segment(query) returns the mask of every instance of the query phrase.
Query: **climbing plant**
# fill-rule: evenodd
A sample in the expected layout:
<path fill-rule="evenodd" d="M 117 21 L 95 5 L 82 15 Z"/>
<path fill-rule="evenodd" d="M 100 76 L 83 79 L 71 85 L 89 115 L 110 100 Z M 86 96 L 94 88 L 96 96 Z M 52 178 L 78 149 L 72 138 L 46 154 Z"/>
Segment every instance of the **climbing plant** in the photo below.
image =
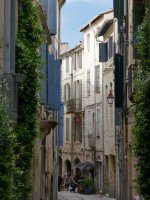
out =
<path fill-rule="evenodd" d="M 15 159 L 13 149 L 14 149 L 15 139 L 13 130 L 11 124 L 10 118 L 8 112 L 9 107 L 8 106 L 9 104 L 7 96 L 8 92 L 7 82 L 5 79 L 1 79 L 3 80 L 0 80 L 0 199 L 3 200 L 12 200 L 12 194 L 13 182 L 12 180 L 14 168 L 14 163 Z"/>
<path fill-rule="evenodd" d="M 15 176 L 15 190 L 16 195 L 15 199 L 29 200 L 30 194 L 32 187 L 32 175 L 31 171 L 32 167 L 33 151 L 36 135 L 37 137 L 37 121 L 39 105 L 39 99 L 38 95 L 39 93 L 40 77 L 40 73 L 41 59 L 38 48 L 40 47 L 42 40 L 41 41 L 42 31 L 39 20 L 38 12 L 33 0 L 22 0 L 18 15 L 18 30 L 17 34 L 16 55 L 16 72 L 24 75 L 24 81 L 19 85 L 18 92 L 18 120 L 16 130 L 17 147 L 15 148 L 15 152 L 17 156 L 16 163 L 16 168 L 19 169 Z"/>
<path fill-rule="evenodd" d="M 147 11 L 144 18 L 142 23 L 139 28 L 137 34 L 137 43 L 136 47 L 138 51 L 139 57 L 139 65 L 136 73 L 136 77 L 134 83 L 135 92 L 134 99 L 135 104 L 134 105 L 134 109 L 135 125 L 133 130 L 134 140 L 134 149 L 135 155 L 137 158 L 137 163 L 136 168 L 138 172 L 138 176 L 137 180 L 139 192 L 143 196 L 145 200 L 149 200 L 150 198 L 150 79 L 149 81 L 150 75 L 150 10 L 147 10 Z"/>

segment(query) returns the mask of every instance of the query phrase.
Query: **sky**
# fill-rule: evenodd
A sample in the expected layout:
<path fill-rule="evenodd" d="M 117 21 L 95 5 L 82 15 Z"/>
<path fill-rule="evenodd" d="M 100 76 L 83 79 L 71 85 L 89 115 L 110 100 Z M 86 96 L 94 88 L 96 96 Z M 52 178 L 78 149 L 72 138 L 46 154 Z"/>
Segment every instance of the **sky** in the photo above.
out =
<path fill-rule="evenodd" d="M 69 43 L 69 47 L 72 48 L 76 46 L 81 41 L 83 37 L 83 33 L 81 32 L 80 31 L 81 27 L 90 21 L 93 17 L 102 12 L 113 8 L 113 0 L 66 0 L 66 2 L 62 8 L 61 13 L 61 41 L 62 43 L 66 42 Z"/>

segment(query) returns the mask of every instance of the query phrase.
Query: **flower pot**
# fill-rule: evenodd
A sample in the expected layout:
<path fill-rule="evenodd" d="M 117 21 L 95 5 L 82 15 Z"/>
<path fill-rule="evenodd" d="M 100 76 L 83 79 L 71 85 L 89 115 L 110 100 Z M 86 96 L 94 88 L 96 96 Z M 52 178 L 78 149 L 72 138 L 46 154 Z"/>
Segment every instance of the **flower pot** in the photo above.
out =
<path fill-rule="evenodd" d="M 89 188 L 90 187 L 84 187 L 83 189 L 83 193 L 86 194 L 90 194 L 91 192 Z"/>

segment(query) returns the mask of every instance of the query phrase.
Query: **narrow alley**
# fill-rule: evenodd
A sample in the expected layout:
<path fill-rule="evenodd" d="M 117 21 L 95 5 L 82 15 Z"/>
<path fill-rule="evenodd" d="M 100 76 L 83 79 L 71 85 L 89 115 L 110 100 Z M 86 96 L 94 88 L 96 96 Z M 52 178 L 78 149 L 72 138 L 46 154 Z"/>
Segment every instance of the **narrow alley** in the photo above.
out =
<path fill-rule="evenodd" d="M 105 196 L 98 194 L 90 194 L 86 195 L 84 194 L 74 193 L 67 191 L 60 191 L 62 192 L 58 192 L 58 200 L 116 200 L 113 198 L 109 198 Z"/>

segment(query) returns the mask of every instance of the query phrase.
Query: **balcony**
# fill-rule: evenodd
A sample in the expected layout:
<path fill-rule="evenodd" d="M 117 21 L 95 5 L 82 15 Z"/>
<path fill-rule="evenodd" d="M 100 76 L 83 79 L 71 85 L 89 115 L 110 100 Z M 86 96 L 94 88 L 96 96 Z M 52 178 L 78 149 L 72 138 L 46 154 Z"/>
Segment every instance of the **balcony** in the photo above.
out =
<path fill-rule="evenodd" d="M 67 114 L 68 113 L 79 112 L 81 112 L 82 108 L 82 99 L 80 98 L 73 98 L 66 101 Z"/>

